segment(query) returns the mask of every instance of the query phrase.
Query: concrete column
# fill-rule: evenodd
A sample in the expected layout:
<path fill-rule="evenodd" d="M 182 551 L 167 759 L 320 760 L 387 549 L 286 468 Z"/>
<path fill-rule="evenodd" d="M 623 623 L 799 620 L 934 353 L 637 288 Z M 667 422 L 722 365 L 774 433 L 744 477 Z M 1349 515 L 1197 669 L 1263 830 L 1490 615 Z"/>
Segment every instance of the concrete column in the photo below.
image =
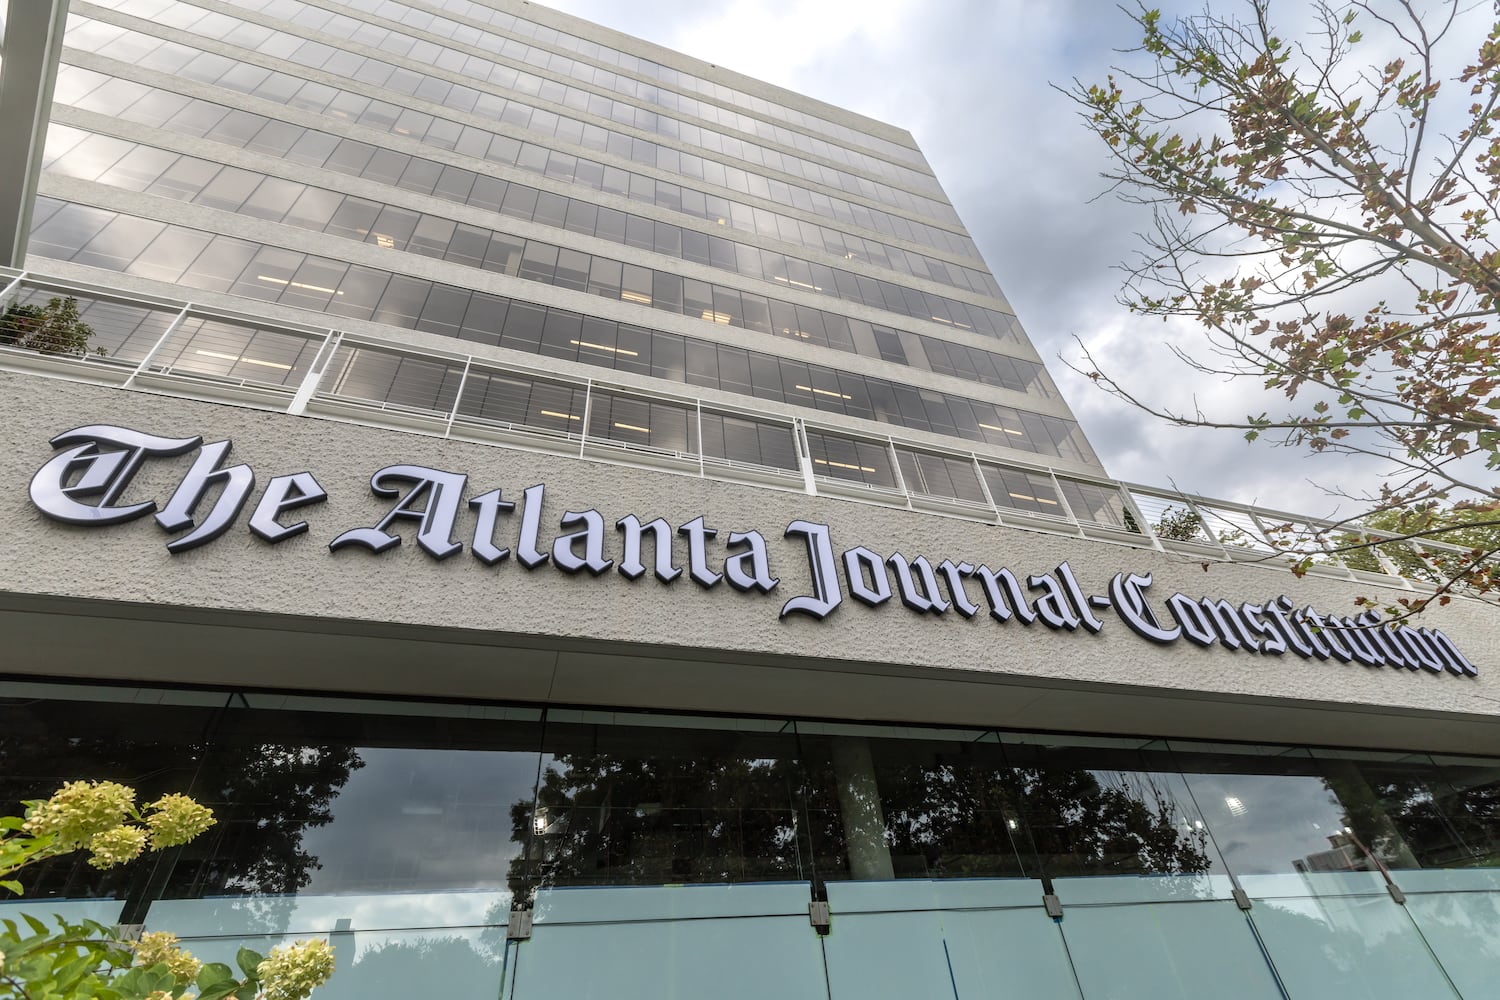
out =
<path fill-rule="evenodd" d="M 55 78 L 68 8 L 68 0 L 7 0 L 4 40 L 0 45 L 0 118 L 7 130 L 6 142 L 0 144 L 0 264 L 19 268 L 24 266 L 34 201 L 50 115 Z"/>
<path fill-rule="evenodd" d="M 859 880 L 893 879 L 894 873 L 889 848 L 886 841 L 883 812 L 868 739 L 860 737 L 835 737 L 832 741 L 832 756 L 851 876 Z"/>

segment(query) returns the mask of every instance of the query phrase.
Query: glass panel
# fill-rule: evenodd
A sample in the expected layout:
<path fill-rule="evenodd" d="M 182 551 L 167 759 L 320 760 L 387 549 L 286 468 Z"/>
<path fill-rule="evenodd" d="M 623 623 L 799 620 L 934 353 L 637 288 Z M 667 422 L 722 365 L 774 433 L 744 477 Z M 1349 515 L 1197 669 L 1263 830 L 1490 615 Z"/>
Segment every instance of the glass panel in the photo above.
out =
<path fill-rule="evenodd" d="M 1225 866 L 1189 790 L 1162 743 L 1145 745 L 1143 741 L 1003 735 L 1006 758 L 1015 771 L 1016 798 L 1022 808 L 1018 845 L 1031 871 L 1052 877 L 1082 875 L 1177 875 L 1176 890 L 1190 898 L 1216 898 L 1230 895 Z"/>
<path fill-rule="evenodd" d="M 1402 887 L 1407 893 L 1406 908 L 1447 974 L 1464 997 L 1479 997 L 1494 989 L 1496 964 L 1500 962 L 1500 872 L 1482 871 L 1407 872 L 1401 875 Z"/>
<path fill-rule="evenodd" d="M 1374 875 L 1358 878 L 1350 873 L 1294 876 L 1252 876 L 1242 881 L 1254 902 L 1249 915 L 1279 976 L 1291 996 L 1333 996 L 1371 1000 L 1398 1000 L 1411 997 L 1450 998 L 1457 996 L 1415 926 L 1411 915 L 1384 891 L 1383 883 Z"/>
<path fill-rule="evenodd" d="M 496 902 L 522 860 L 527 829 L 512 822 L 512 802 L 529 800 L 535 782 L 539 729 L 534 712 L 516 711 L 513 719 L 478 719 L 460 708 L 459 717 L 352 714 L 295 706 L 297 699 L 243 697 L 251 705 L 224 713 L 194 793 L 219 816 L 213 839 L 186 847 L 164 891 L 165 898 L 244 897 L 240 902 L 211 899 L 179 911 L 197 921 L 166 930 L 201 931 L 212 913 L 232 929 L 238 913 L 254 917 L 257 928 L 274 933 L 326 930 L 329 916 L 359 917 L 364 927 L 458 926 L 473 922 L 476 891 Z M 331 907 L 326 897 L 337 893 L 412 893 L 380 915 L 380 905 L 356 911 L 348 896 Z M 289 701 L 294 705 L 277 710 L 255 706 Z M 303 911 L 297 896 L 314 896 Z"/>
<path fill-rule="evenodd" d="M 1212 747 L 1173 744 L 1184 776 L 1224 852 L 1226 864 L 1238 875 L 1302 872 L 1366 872 L 1378 870 L 1377 857 L 1390 867 L 1419 867 L 1408 846 L 1354 769 L 1331 762 L 1327 769 L 1305 751 L 1282 748 L 1226 747 L 1216 753 Z"/>
<path fill-rule="evenodd" d="M 766 881 L 810 877 L 796 792 L 805 787 L 794 736 L 779 731 L 781 723 L 725 721 L 702 727 L 660 728 L 644 718 L 617 715 L 603 716 L 554 712 L 549 715 L 542 777 L 534 816 L 533 879 L 543 886 L 656 883 Z"/>
<path fill-rule="evenodd" d="M 516 966 L 513 1000 L 595 996 L 604 982 L 610 995 L 624 997 L 713 997 L 725 1000 L 764 1000 L 770 996 L 790 1000 L 827 1000 L 819 938 L 807 925 L 807 884 L 746 886 L 685 886 L 544 890 L 538 894 L 533 935 Z"/>
<path fill-rule="evenodd" d="M 165 794 L 190 792 L 196 774 L 212 780 L 236 781 L 236 776 L 202 763 L 207 726 L 226 696 L 221 694 L 171 695 L 120 688 L 75 689 L 60 698 L 32 690 L 38 685 L 0 683 L 0 815 L 20 815 L 22 800 L 47 799 L 66 782 L 80 780 L 112 780 L 134 787 L 142 804 Z M 133 888 L 139 892 L 153 862 L 150 858 L 105 871 L 95 870 L 76 853 L 27 869 L 22 876 L 26 900 L 38 905 L 27 910 L 44 919 L 53 911 L 75 916 L 118 915 L 121 904 L 63 908 L 52 900 L 80 899 L 125 900 Z"/>
<path fill-rule="evenodd" d="M 836 930 L 823 939 L 830 1000 L 861 1000 L 872 997 L 1011 997 L 1080 998 L 1061 933 L 1040 905 L 1041 883 L 1028 880 L 915 882 L 829 883 L 827 889 Z"/>
<path fill-rule="evenodd" d="M 1230 900 L 1192 901 L 1177 878 L 1126 878 L 1058 879 L 1052 884 L 1065 910 L 1059 925 L 1085 997 L 1107 997 L 1113 1000 L 1193 1000 L 1208 996 L 1224 1000 L 1281 1000 L 1281 993 L 1244 912 Z"/>

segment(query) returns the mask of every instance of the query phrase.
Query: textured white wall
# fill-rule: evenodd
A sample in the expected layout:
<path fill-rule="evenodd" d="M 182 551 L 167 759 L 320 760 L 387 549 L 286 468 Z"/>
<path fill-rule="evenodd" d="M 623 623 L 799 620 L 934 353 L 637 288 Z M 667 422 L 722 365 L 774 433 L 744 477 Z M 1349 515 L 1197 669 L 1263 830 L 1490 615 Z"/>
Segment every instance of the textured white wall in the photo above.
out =
<path fill-rule="evenodd" d="M 405 690 L 500 697 L 563 698 L 556 679 L 533 683 L 526 656 L 467 662 L 468 645 L 493 641 L 595 656 L 627 643 L 644 683 L 673 688 L 633 694 L 634 703 L 737 710 L 781 708 L 782 703 L 756 685 L 797 684 L 798 674 L 920 677 L 924 682 L 862 700 L 858 681 L 848 680 L 850 716 L 974 721 L 987 711 L 935 696 L 945 683 L 1003 680 L 1009 690 L 1121 693 L 1118 703 L 1094 701 L 1090 718 L 1118 716 L 1117 731 L 1150 724 L 1129 707 L 1152 700 L 1185 719 L 1203 705 L 1201 720 L 1174 727 L 1211 736 L 1235 704 L 1400 716 L 1411 729 L 1443 720 L 1488 732 L 1500 710 L 1500 666 L 1493 662 L 1500 611 L 1463 600 L 1429 614 L 1424 624 L 1442 628 L 1481 668 L 1477 678 L 1256 655 L 1145 642 L 1106 609 L 1102 633 L 1055 632 L 1037 624 L 915 614 L 894 600 L 874 610 L 849 599 L 828 620 L 777 616 L 784 600 L 810 591 L 804 547 L 781 533 L 793 518 L 828 523 L 838 551 L 862 543 L 875 551 L 1008 567 L 1018 575 L 1049 572 L 1067 559 L 1087 593 L 1100 593 L 1116 571 L 1151 572 L 1155 607 L 1173 592 L 1256 602 L 1284 592 L 1301 605 L 1351 614 L 1353 597 L 1372 588 L 1245 565 L 1208 565 L 1151 551 L 841 501 L 358 426 L 24 376 L 0 374 L 0 592 L 11 609 L 48 594 L 49 627 L 5 648 L 5 671 L 48 675 L 73 638 L 65 614 L 94 614 L 83 600 L 140 603 L 127 617 L 186 621 L 208 609 L 288 616 L 286 628 L 376 636 L 419 625 L 438 643 L 429 648 L 432 687 L 422 687 L 423 663 L 409 663 Z M 380 556 L 356 549 L 330 553 L 326 544 L 346 528 L 375 525 L 391 506 L 368 488 L 372 472 L 402 462 L 468 474 L 467 498 L 498 487 L 518 502 L 525 487 L 546 483 L 543 541 L 554 537 L 562 511 L 597 508 L 607 520 L 606 557 L 622 554 L 613 521 L 627 514 L 681 524 L 701 514 L 721 534 L 708 548 L 718 569 L 728 532 L 755 529 L 765 534 L 779 587 L 770 595 L 735 592 L 725 582 L 707 591 L 683 576 L 674 583 L 560 572 L 550 563 L 528 571 L 514 557 L 488 568 L 466 551 L 439 563 L 414 545 L 415 522 L 402 522 L 403 545 Z M 174 556 L 150 516 L 114 527 L 78 528 L 44 518 L 27 498 L 27 482 L 51 455 L 50 436 L 96 422 L 162 435 L 233 440 L 232 461 L 248 463 L 257 474 L 256 493 L 231 532 L 205 546 Z M 395 690 L 404 684 L 362 677 L 356 643 L 330 655 L 355 656 L 335 674 L 327 662 L 297 666 L 298 644 L 289 639 L 274 660 L 248 671 L 203 665 L 201 679 L 224 683 L 299 683 L 326 688 L 335 676 L 351 690 Z M 257 539 L 244 527 L 256 498 L 272 476 L 311 470 L 330 498 L 283 519 L 310 521 L 310 532 L 274 546 Z M 178 676 L 170 642 L 145 657 L 97 650 L 95 677 Z M 191 462 L 190 456 L 149 460 L 121 502 L 152 498 L 163 504 Z M 622 697 L 602 681 L 597 691 L 578 681 L 565 697 L 588 702 Z M 520 509 L 501 520 L 496 543 L 514 548 Z M 1276 730 L 1314 740 L 1317 718 Z M 442 674 L 446 648 L 467 673 L 460 680 Z M 475 521 L 465 508 L 455 535 L 467 544 Z M 844 714 L 828 698 L 806 702 L 825 714 Z M 738 676 L 691 664 L 744 664 Z M 734 676 L 757 679 L 732 693 L 725 686 Z M 1442 745 L 1480 748 L 1474 740 L 1443 739 Z M 687 564 L 684 538 L 674 545 L 679 566 Z M 688 694 L 680 687 L 695 676 L 705 688 Z M 970 581 L 970 598 L 984 607 L 981 588 Z"/>

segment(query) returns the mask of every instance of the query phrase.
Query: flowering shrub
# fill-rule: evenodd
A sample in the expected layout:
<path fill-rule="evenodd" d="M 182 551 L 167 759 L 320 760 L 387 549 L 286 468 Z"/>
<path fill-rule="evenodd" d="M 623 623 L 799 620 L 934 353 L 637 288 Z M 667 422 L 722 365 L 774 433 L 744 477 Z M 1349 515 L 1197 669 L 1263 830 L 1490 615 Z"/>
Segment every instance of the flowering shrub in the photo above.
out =
<path fill-rule="evenodd" d="M 33 916 L 23 914 L 20 921 L 0 919 L 0 998 L 63 1000 L 296 1000 L 304 1000 L 334 972 L 333 948 L 326 941 L 313 940 L 275 947 L 267 957 L 241 947 L 236 959 L 239 972 L 222 963 L 204 964 L 181 947 L 175 934 L 148 931 L 133 941 L 121 937 L 117 930 L 89 920 L 74 924 L 56 916 L 56 931 Z M 12 876 L 31 864 L 81 850 L 89 852 L 88 864 L 103 869 L 130 862 L 148 850 L 157 851 L 189 842 L 214 825 L 213 811 L 182 794 L 167 795 L 137 810 L 135 790 L 114 782 L 68 782 L 48 800 L 27 802 L 24 817 L 0 817 L 0 894 L 23 895 L 23 885 Z"/>

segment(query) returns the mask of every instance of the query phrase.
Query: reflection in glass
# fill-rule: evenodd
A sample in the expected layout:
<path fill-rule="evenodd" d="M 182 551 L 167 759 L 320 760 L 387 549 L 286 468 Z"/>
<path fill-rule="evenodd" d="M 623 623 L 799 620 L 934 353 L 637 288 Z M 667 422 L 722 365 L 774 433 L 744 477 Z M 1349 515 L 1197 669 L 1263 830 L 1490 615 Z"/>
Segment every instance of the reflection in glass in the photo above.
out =
<path fill-rule="evenodd" d="M 531 884 L 547 886 L 705 882 L 772 881 L 812 877 L 801 805 L 810 790 L 799 768 L 794 737 L 769 729 L 658 729 L 643 724 L 607 725 L 589 722 L 584 714 L 578 722 L 548 724 L 542 775 L 534 805 L 529 795 L 516 801 L 511 810 L 511 837 L 518 841 L 533 833 L 528 859 L 512 863 L 512 871 Z"/>

